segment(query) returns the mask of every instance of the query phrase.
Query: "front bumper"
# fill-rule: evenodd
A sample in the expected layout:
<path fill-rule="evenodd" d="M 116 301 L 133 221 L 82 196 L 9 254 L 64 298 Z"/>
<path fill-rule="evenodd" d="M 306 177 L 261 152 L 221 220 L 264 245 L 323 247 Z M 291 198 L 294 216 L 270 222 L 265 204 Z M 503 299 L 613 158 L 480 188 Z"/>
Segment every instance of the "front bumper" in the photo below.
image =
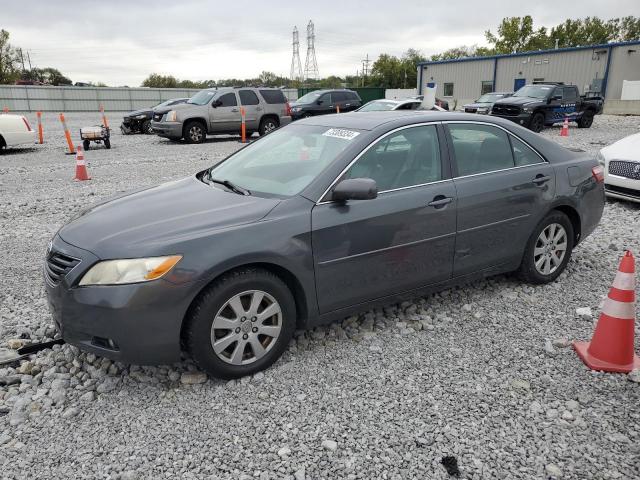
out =
<path fill-rule="evenodd" d="M 153 131 L 157 134 L 162 137 L 174 139 L 178 139 L 182 138 L 182 134 L 183 124 L 180 122 L 158 122 L 152 121 L 151 126 Z"/>
<path fill-rule="evenodd" d="M 162 279 L 146 283 L 123 285 L 78 287 L 77 283 L 87 270 L 99 260 L 93 253 L 68 244 L 57 235 L 51 244 L 54 251 L 81 261 L 55 285 L 44 271 L 45 287 L 51 312 L 57 327 L 65 341 L 89 352 L 125 363 L 144 364 L 167 364 L 180 360 L 180 331 L 183 319 L 192 298 L 191 293 L 192 284 L 177 285 Z"/>
<path fill-rule="evenodd" d="M 521 113 L 517 115 L 502 115 L 498 114 L 490 113 L 491 116 L 502 118 L 511 121 L 520 125 L 528 128 L 532 115 L 533 114 L 527 113 Z"/>

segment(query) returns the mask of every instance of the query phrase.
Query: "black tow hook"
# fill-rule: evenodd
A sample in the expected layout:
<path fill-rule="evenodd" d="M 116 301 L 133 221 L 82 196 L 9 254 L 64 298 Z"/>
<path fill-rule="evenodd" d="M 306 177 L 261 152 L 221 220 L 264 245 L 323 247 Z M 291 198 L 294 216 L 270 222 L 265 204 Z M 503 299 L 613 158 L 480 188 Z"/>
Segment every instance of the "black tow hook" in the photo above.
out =
<path fill-rule="evenodd" d="M 5 365 L 20 361 L 21 360 L 34 353 L 53 347 L 54 345 L 63 344 L 65 343 L 62 337 L 54 340 L 38 343 L 32 343 L 24 346 L 16 350 L 16 354 L 7 358 L 0 358 L 0 365 Z"/>

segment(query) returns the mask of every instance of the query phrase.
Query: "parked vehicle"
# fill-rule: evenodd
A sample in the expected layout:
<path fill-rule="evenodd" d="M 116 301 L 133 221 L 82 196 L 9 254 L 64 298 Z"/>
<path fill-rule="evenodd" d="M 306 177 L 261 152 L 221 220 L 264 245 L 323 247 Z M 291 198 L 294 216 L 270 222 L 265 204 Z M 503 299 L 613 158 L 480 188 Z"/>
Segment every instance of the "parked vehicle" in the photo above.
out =
<path fill-rule="evenodd" d="M 312 116 L 336 113 L 339 107 L 341 113 L 356 110 L 362 106 L 362 101 L 357 92 L 351 90 L 341 89 L 334 89 L 332 90 L 318 90 L 310 92 L 300 98 L 291 104 L 291 111 L 293 120 Z"/>
<path fill-rule="evenodd" d="M 110 128 L 103 125 L 95 125 L 97 126 L 83 127 L 80 130 L 80 137 L 83 143 L 84 151 L 89 150 L 92 141 L 98 144 L 104 144 L 106 149 L 111 149 L 110 138 Z"/>
<path fill-rule="evenodd" d="M 417 110 L 421 106 L 422 102 L 418 100 L 414 99 L 390 100 L 392 99 L 381 99 L 377 100 L 372 100 L 354 111 L 362 112 L 375 111 L 413 110 Z"/>
<path fill-rule="evenodd" d="M 187 143 L 203 143 L 207 135 L 220 134 L 239 134 L 241 130 L 241 106 L 245 111 L 246 131 L 250 137 L 256 130 L 261 136 L 271 132 L 291 121 L 290 107 L 282 91 L 274 88 L 231 87 L 217 89 L 213 88 L 202 90 L 189 99 L 186 103 L 156 110 L 152 122 L 152 130 L 160 136 L 176 140 L 184 139 Z"/>
<path fill-rule="evenodd" d="M 484 94 L 474 102 L 470 104 L 465 104 L 463 107 L 463 111 L 467 113 L 488 114 L 496 101 L 513 95 L 513 92 L 492 92 Z"/>
<path fill-rule="evenodd" d="M 246 146 L 215 166 L 186 178 L 130 193 L 88 209 L 60 229 L 51 241 L 44 266 L 46 289 L 55 321 L 67 343 L 121 362 L 167 364 L 179 360 L 182 347 L 204 369 L 215 377 L 232 378 L 252 374 L 271 365 L 284 352 L 295 329 L 313 327 L 366 309 L 490 275 L 517 270 L 525 281 L 541 284 L 553 281 L 564 271 L 575 245 L 589 235 L 600 221 L 604 205 L 603 170 L 593 156 L 572 152 L 511 122 L 496 118 L 456 113 L 401 111 L 323 116 L 298 121 Z"/>
<path fill-rule="evenodd" d="M 151 123 L 154 111 L 187 102 L 188 98 L 177 98 L 162 102 L 150 108 L 142 109 L 131 112 L 124 116 L 123 121 L 120 127 L 122 133 L 125 134 L 139 133 L 150 134 L 154 133 L 151 127 Z"/>
<path fill-rule="evenodd" d="M 439 107 L 445 111 L 449 111 L 449 104 L 447 100 L 441 99 L 436 97 L 435 100 L 435 106 Z M 424 99 L 424 95 L 419 95 L 413 98 L 423 101 Z"/>
<path fill-rule="evenodd" d="M 544 127 L 563 122 L 565 118 L 577 122 L 579 128 L 588 128 L 592 125 L 594 116 L 602 112 L 603 102 L 600 98 L 588 98 L 580 97 L 578 88 L 574 85 L 565 85 L 561 83 L 549 83 L 541 84 L 537 83 L 523 86 L 512 96 L 495 102 L 490 114 L 510 120 L 526 127 L 535 132 L 540 132 Z"/>
<path fill-rule="evenodd" d="M 627 200 L 635 202 L 640 202 L 640 132 L 626 137 L 600 150 L 597 155 L 597 159 L 604 168 L 605 176 L 604 178 L 606 195 L 615 198 Z"/>
<path fill-rule="evenodd" d="M 35 132 L 31 127 L 26 117 L 20 115 L 8 114 L 0 114 L 0 153 L 6 148 L 25 144 L 29 144 L 33 145 L 35 141 Z"/>

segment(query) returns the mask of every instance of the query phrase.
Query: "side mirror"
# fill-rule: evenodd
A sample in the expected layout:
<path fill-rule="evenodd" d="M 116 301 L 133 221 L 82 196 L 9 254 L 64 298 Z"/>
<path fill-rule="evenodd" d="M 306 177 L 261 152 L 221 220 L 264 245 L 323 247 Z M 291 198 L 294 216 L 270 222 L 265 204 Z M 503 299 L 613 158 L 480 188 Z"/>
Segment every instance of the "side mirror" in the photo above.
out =
<path fill-rule="evenodd" d="M 344 202 L 348 200 L 368 200 L 377 198 L 378 191 L 375 180 L 368 178 L 356 178 L 352 179 L 346 179 L 339 182 L 334 188 L 332 192 L 331 199 L 335 201 Z"/>
<path fill-rule="evenodd" d="M 222 105 L 222 101 L 219 99 L 217 99 L 212 101 L 212 107 L 216 108 L 217 107 Z"/>
<path fill-rule="evenodd" d="M 322 105 L 324 103 L 323 100 L 317 100 L 316 103 L 318 105 Z"/>

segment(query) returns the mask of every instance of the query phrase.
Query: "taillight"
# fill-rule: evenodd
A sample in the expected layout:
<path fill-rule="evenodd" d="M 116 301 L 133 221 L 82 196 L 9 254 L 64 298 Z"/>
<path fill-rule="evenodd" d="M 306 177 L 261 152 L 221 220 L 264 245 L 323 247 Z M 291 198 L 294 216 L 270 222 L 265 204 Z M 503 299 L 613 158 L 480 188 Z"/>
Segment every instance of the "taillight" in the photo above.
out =
<path fill-rule="evenodd" d="M 25 116 L 22 117 L 24 123 L 27 128 L 28 131 L 31 131 L 31 128 L 29 123 Z"/>
<path fill-rule="evenodd" d="M 287 116 L 291 116 L 291 108 L 289 102 L 286 102 L 285 107 L 285 115 Z"/>
<path fill-rule="evenodd" d="M 600 183 L 604 182 L 604 173 L 605 171 L 603 166 L 599 165 L 592 167 L 592 174 L 596 181 L 596 182 Z"/>

